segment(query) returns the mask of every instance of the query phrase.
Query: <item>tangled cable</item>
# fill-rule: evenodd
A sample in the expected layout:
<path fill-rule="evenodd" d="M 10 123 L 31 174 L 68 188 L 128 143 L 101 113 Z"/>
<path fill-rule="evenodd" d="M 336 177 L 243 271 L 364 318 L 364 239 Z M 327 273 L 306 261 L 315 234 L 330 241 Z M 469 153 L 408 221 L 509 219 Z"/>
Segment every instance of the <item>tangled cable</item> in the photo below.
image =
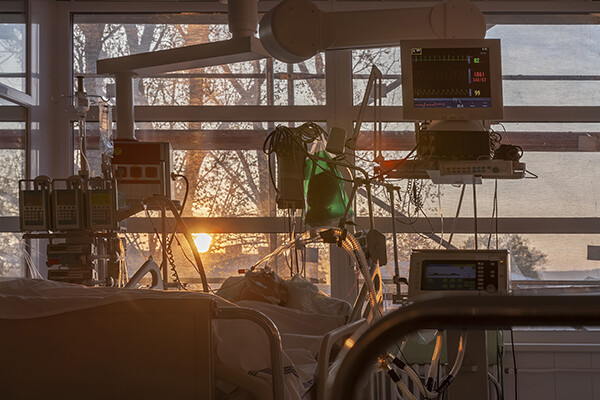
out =
<path fill-rule="evenodd" d="M 307 145 L 326 135 L 326 133 L 322 127 L 312 122 L 307 122 L 296 128 L 291 128 L 283 125 L 279 125 L 271 132 L 267 136 L 263 144 L 263 152 L 268 155 L 269 160 L 268 164 L 270 180 L 277 193 L 280 193 L 274 177 L 273 158 L 273 154 L 277 154 L 281 156 L 289 156 L 293 154 L 296 149 L 300 148 L 302 153 L 307 153 Z"/>
<path fill-rule="evenodd" d="M 319 139 L 322 135 L 326 135 L 326 133 L 322 127 L 312 122 L 307 122 L 294 129 L 279 124 L 272 132 L 268 134 L 263 145 L 263 150 L 265 154 L 270 155 L 275 152 L 280 153 L 290 152 L 290 148 L 295 144 L 306 147 L 307 144 Z"/>

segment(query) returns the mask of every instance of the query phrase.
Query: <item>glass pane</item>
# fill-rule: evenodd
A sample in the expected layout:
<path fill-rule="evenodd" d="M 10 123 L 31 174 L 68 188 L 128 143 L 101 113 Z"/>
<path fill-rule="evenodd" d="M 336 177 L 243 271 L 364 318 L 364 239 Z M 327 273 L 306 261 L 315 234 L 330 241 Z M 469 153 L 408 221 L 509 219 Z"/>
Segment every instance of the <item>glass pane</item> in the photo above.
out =
<path fill-rule="evenodd" d="M 18 180 L 24 178 L 25 168 L 25 154 L 24 150 L 8 149 L 0 149 L 0 159 L 3 161 L 0 164 L 0 215 L 4 216 L 15 215 L 19 215 L 18 186 Z"/>
<path fill-rule="evenodd" d="M 556 153 L 526 152 L 521 160 L 526 163 L 528 170 L 537 175 L 538 179 L 498 180 L 498 210 L 500 217 L 600 217 L 597 199 L 600 195 L 600 153 Z M 433 218 L 438 218 L 440 214 L 439 202 L 444 215 L 454 215 L 462 189 L 448 185 L 441 185 L 442 196 L 439 200 L 435 190 L 424 199 L 428 215 Z M 482 185 L 477 185 L 477 211 L 479 217 L 491 217 L 494 199 L 494 180 L 484 180 Z M 463 202 L 460 217 L 468 217 L 473 215 L 472 199 Z M 465 196 L 472 197 L 472 189 L 468 187 Z"/>
<path fill-rule="evenodd" d="M 324 53 L 318 53 L 315 57 L 303 62 L 295 64 L 286 64 L 276 60 L 273 61 L 273 97 L 272 101 L 266 104 L 283 105 L 326 105 L 325 70 L 325 57 Z"/>
<path fill-rule="evenodd" d="M 400 56 L 399 47 L 391 47 L 389 48 L 383 48 L 356 50 L 352 51 L 353 94 L 353 104 L 357 105 L 361 104 L 372 67 L 374 65 L 380 70 L 383 75 L 383 96 L 382 104 L 394 106 L 402 105 L 401 77 Z M 373 104 L 371 99 L 370 105 Z"/>
<path fill-rule="evenodd" d="M 203 158 L 201 165 L 194 164 L 200 168 L 195 169 L 192 182 L 196 181 L 195 190 L 191 192 L 194 205 L 193 209 L 194 215 L 207 217 L 226 216 L 253 216 L 264 215 L 268 208 L 270 185 L 269 177 L 266 167 L 266 156 L 259 151 L 212 151 L 207 153 L 195 152 L 187 152 L 185 160 L 192 173 L 192 158 L 199 156 Z"/>
<path fill-rule="evenodd" d="M 134 85 L 136 105 L 325 105 L 325 57 L 322 53 L 300 64 L 289 65 L 266 59 L 180 71 L 136 79 Z M 74 74 L 86 75 L 85 85 L 87 93 L 105 96 L 109 96 L 112 90 L 107 87 L 114 83 L 112 79 L 96 75 L 96 60 L 212 42 L 224 41 L 231 38 L 226 24 L 207 22 L 216 18 L 211 14 L 192 14 L 185 19 L 187 23 L 172 23 L 178 15 L 164 14 L 145 15 L 143 24 L 91 22 L 96 16 L 76 15 L 73 29 L 74 51 L 73 56 Z M 111 16 L 97 16 L 97 20 L 108 21 Z M 113 16 L 114 21 L 122 20 L 121 16 Z M 155 23 L 147 23 L 154 18 Z"/>
<path fill-rule="evenodd" d="M 585 281 L 592 285 L 600 280 L 600 269 L 597 261 L 587 259 L 588 246 L 600 246 L 600 235 L 528 234 L 504 234 L 497 237 L 493 235 L 478 235 L 478 249 L 489 249 L 496 249 L 496 238 L 500 249 L 508 249 L 511 254 L 511 280 L 516 281 L 557 281 L 562 280 Z M 411 249 L 440 249 L 439 244 L 416 234 L 398 234 L 398 256 L 400 276 L 408 278 Z M 394 262 L 392 248 L 392 237 L 389 233 L 387 237 L 388 251 L 388 264 L 381 269 L 388 291 L 395 292 L 393 286 L 389 283 L 394 274 Z M 473 235 L 458 234 L 453 237 L 453 244 L 461 249 L 472 249 L 474 245 Z"/>
<path fill-rule="evenodd" d="M 514 234 L 510 235 L 498 235 L 499 248 L 508 248 L 511 252 L 511 280 L 518 280 L 581 280 L 596 281 L 600 280 L 600 271 L 597 260 L 587 260 L 588 245 L 600 246 L 600 235 L 594 234 L 580 234 L 576 235 L 556 234 Z M 473 235 L 454 235 L 453 244 L 460 248 L 473 248 Z M 480 248 L 486 248 L 489 239 L 491 249 L 495 249 L 496 236 L 481 235 L 478 240 Z"/>
<path fill-rule="evenodd" d="M 504 104 L 512 106 L 523 105 L 542 105 L 565 106 L 572 105 L 599 106 L 600 98 L 597 93 L 599 75 L 596 67 L 600 61 L 600 27 L 596 25 L 496 25 L 487 31 L 487 38 L 500 38 L 502 42 L 502 64 L 504 79 Z"/>
<path fill-rule="evenodd" d="M 194 233 L 196 245 L 201 253 L 201 257 L 210 287 L 216 291 L 227 277 L 234 276 L 241 276 L 251 267 L 270 252 L 271 241 L 278 240 L 280 245 L 286 239 L 286 235 L 251 234 L 204 234 Z M 307 279 L 314 283 L 322 290 L 328 292 L 330 287 L 329 276 L 329 246 L 322 244 L 310 244 L 305 251 L 299 251 L 298 258 L 300 267 Z M 176 276 L 189 289 L 202 290 L 200 275 L 196 270 L 191 253 L 183 235 L 178 234 L 172 245 L 172 259 L 175 265 L 175 273 L 172 266 L 169 267 L 169 281 L 173 282 Z M 128 273 L 131 277 L 150 255 L 159 263 L 162 258 L 162 253 L 160 241 L 155 234 L 126 233 Z M 270 265 L 282 279 L 290 279 L 290 267 L 295 261 L 288 251 L 282 254 Z M 202 244 L 210 243 L 203 250 Z M 278 246 L 273 242 L 273 247 Z"/>
<path fill-rule="evenodd" d="M 22 266 L 23 255 L 21 251 L 22 245 L 21 233 L 0 233 L 0 277 L 18 277 L 23 275 Z"/>
<path fill-rule="evenodd" d="M 13 215 L 14 216 L 19 214 L 18 196 L 18 183 L 19 179 L 23 179 L 25 175 L 25 122 L 0 122 L 0 160 L 3 160 L 0 164 L 0 215 L 5 216 Z"/>
<path fill-rule="evenodd" d="M 553 81 L 543 80 L 504 80 L 503 85 L 504 106 L 596 106 L 600 105 L 600 81 L 596 80 L 574 80 L 557 78 Z"/>
<path fill-rule="evenodd" d="M 0 160 L 3 160 L 0 164 L 0 216 L 19 216 L 18 181 L 25 177 L 25 127 L 25 122 L 0 122 Z M 0 277 L 23 276 L 22 265 L 23 258 L 21 233 L 0 233 Z"/>
<path fill-rule="evenodd" d="M 26 92 L 26 74 L 27 70 L 26 47 L 26 17 L 25 13 L 26 5 L 24 1 L 15 1 L 10 3 L 7 8 L 0 6 L 0 83 L 23 92 Z"/>

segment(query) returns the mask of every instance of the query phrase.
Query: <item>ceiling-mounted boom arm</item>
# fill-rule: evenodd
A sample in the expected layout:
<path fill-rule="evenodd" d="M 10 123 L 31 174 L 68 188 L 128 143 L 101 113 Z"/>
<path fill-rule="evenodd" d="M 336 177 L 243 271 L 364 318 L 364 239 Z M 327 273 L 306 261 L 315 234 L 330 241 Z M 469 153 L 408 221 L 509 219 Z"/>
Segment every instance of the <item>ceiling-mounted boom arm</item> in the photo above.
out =
<path fill-rule="evenodd" d="M 257 0 L 227 0 L 229 30 L 232 35 L 231 39 L 157 51 L 99 60 L 97 62 L 97 73 L 102 74 L 114 74 L 117 94 L 116 100 L 117 112 L 117 135 L 118 139 L 136 140 L 134 132 L 134 103 L 133 80 L 135 76 L 147 76 L 179 70 L 199 68 L 239 62 L 256 60 L 269 57 L 258 38 L 255 37 L 257 22 Z"/>
<path fill-rule="evenodd" d="M 303 61 L 325 50 L 396 45 L 402 39 L 471 38 L 484 38 L 486 30 L 485 19 L 480 10 L 469 0 L 449 0 L 430 7 L 333 12 L 320 11 L 316 5 L 308 0 L 285 0 L 265 14 L 260 23 L 260 38 L 265 49 L 274 57 L 283 62 L 295 63 Z"/>

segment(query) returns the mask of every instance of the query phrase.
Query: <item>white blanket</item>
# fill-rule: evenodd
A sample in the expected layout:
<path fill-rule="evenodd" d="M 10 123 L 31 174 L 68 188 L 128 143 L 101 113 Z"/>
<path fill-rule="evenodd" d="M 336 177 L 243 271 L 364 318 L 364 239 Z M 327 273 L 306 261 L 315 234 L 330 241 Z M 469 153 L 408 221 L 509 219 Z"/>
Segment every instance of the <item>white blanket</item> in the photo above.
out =
<path fill-rule="evenodd" d="M 236 306 L 220 297 L 204 293 L 108 288 L 94 288 L 43 280 L 15 279 L 0 282 L 0 319 L 23 319 L 36 318 L 125 301 L 147 298 L 182 298 L 209 297 L 215 300 L 219 306 Z M 312 383 L 317 364 L 316 357 L 322 336 L 331 330 L 344 324 L 345 317 L 311 314 L 266 303 L 251 301 L 241 301 L 238 306 L 252 308 L 262 312 L 274 321 L 282 336 L 286 399 L 301 400 Z M 252 375 L 263 377 L 270 380 L 270 361 L 268 339 L 263 330 L 252 322 L 243 320 L 219 320 L 214 323 L 214 337 L 217 355 L 220 361 L 227 366 L 241 369 Z"/>

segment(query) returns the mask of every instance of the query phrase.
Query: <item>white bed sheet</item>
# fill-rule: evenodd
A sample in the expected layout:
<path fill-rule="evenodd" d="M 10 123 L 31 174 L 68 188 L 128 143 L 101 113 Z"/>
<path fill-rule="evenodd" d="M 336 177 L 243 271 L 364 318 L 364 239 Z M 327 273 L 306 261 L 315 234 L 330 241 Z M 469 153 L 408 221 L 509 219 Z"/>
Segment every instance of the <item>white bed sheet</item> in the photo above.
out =
<path fill-rule="evenodd" d="M 0 319 L 21 319 L 36 318 L 125 301 L 147 298 L 186 298 L 209 297 L 215 300 L 219 306 L 236 306 L 220 297 L 204 293 L 108 288 L 95 288 L 44 280 L 22 279 L 0 281 Z M 317 363 L 316 358 L 322 336 L 345 323 L 345 316 L 338 316 L 311 314 L 267 303 L 252 301 L 240 301 L 239 306 L 255 309 L 262 312 L 274 321 L 281 334 L 284 352 L 283 356 L 286 400 L 302 400 L 312 385 Z M 250 374 L 270 380 L 270 361 L 268 339 L 264 331 L 253 322 L 242 320 L 216 320 L 214 324 L 214 339 L 218 358 L 225 365 L 234 368 L 239 368 Z M 239 398 L 236 393 L 231 398 Z"/>

